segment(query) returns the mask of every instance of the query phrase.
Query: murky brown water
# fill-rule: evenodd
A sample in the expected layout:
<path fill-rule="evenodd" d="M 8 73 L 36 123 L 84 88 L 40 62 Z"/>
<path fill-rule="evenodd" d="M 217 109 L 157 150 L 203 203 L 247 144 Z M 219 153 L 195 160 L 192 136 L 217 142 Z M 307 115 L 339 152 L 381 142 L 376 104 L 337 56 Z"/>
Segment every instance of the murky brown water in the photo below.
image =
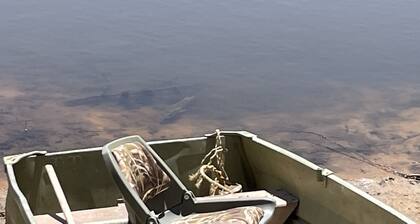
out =
<path fill-rule="evenodd" d="M 326 1 L 322 3 L 309 1 L 127 1 L 117 3 L 113 1 L 42 1 L 12 1 L 0 3 L 0 153 L 4 155 L 37 149 L 45 149 L 52 151 L 101 145 L 112 139 L 129 134 L 140 134 L 149 139 L 172 138 L 200 135 L 211 132 L 216 128 L 231 129 L 246 129 L 285 147 L 317 163 L 344 173 L 367 173 L 376 163 L 406 173 L 420 172 L 420 63 L 420 30 L 419 1 Z M 352 169 L 353 160 L 372 163 L 365 168 Z"/>

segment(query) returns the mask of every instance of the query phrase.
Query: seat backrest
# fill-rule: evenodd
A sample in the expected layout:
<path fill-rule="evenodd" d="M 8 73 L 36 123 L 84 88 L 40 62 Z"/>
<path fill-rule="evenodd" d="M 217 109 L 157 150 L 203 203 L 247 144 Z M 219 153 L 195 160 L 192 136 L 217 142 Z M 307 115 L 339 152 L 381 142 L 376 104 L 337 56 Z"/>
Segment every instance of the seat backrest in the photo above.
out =
<path fill-rule="evenodd" d="M 166 173 L 161 169 L 149 151 L 148 152 L 141 143 L 136 141 L 137 142 L 125 143 L 111 150 L 118 163 L 119 167 L 125 178 L 136 191 L 142 200 L 142 201 L 147 202 L 147 200 L 152 199 L 156 196 L 169 188 L 170 179 Z"/>
<path fill-rule="evenodd" d="M 139 136 L 130 136 L 115 140 L 105 145 L 102 152 L 105 164 L 112 175 L 124 198 L 131 223 L 144 222 L 150 217 L 153 216 L 152 211 L 156 214 L 163 212 L 182 203 L 183 197 L 187 190 L 177 177 L 147 143 Z"/>

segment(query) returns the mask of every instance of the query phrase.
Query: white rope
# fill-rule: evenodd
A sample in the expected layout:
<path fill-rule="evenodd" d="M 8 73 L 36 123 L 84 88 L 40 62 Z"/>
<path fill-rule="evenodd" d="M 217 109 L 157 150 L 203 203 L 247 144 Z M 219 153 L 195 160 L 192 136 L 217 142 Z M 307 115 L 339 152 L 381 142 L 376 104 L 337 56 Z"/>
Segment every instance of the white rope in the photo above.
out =
<path fill-rule="evenodd" d="M 200 188 L 203 179 L 210 183 L 210 190 L 209 194 L 213 195 L 216 194 L 223 194 L 226 192 L 229 194 L 235 193 L 241 190 L 241 184 L 235 184 L 240 187 L 235 190 L 230 189 L 228 184 L 229 178 L 226 172 L 224 167 L 225 163 L 225 157 L 224 152 L 229 150 L 223 146 L 221 133 L 218 128 L 216 131 L 216 140 L 215 147 L 208 152 L 205 156 L 201 162 L 201 165 L 198 171 L 192 175 L 190 175 L 190 180 L 193 181 L 198 189 Z M 210 172 L 215 178 L 213 179 L 206 173 Z M 211 186 L 216 187 L 216 189 L 212 189 Z M 217 191 L 218 188 L 222 191 Z"/>
<path fill-rule="evenodd" d="M 214 168 L 214 166 L 208 165 L 203 165 L 199 170 L 202 177 L 203 177 L 209 182 L 217 186 L 225 191 L 229 192 L 230 193 L 235 193 L 232 190 L 222 185 L 218 182 L 212 179 L 206 174 L 204 170 L 207 168 Z"/>

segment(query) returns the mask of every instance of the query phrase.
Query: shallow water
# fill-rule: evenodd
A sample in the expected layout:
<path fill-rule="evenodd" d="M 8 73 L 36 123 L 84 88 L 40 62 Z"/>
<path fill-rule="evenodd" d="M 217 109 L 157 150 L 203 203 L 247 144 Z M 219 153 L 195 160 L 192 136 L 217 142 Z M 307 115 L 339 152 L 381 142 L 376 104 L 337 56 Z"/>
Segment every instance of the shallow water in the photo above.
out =
<path fill-rule="evenodd" d="M 52 151 L 101 145 L 117 137 L 132 134 L 141 134 L 147 139 L 171 138 L 202 135 L 211 132 L 216 128 L 231 129 L 246 129 L 285 147 L 317 163 L 347 172 L 353 160 L 373 162 L 404 172 L 419 172 L 420 115 L 420 26 L 420 2 L 383 0 L 353 1 L 264 1 L 123 1 L 9 1 L 0 3 L 0 150 L 4 155 L 37 149 L 45 149 Z"/>

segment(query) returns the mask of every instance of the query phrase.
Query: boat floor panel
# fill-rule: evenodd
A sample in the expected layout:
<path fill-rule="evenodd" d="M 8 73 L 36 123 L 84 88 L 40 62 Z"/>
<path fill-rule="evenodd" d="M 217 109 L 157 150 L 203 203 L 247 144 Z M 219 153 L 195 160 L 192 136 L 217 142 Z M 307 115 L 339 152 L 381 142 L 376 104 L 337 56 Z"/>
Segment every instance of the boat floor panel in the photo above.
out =
<path fill-rule="evenodd" d="M 72 211 L 72 215 L 76 223 L 93 224 L 128 224 L 128 215 L 124 204 L 122 203 L 117 205 L 119 206 L 100 208 L 75 211 Z M 65 217 L 64 217 L 63 213 L 56 213 L 54 214 L 47 214 L 39 215 L 35 216 L 36 223 L 45 224 L 59 224 L 66 223 Z"/>

